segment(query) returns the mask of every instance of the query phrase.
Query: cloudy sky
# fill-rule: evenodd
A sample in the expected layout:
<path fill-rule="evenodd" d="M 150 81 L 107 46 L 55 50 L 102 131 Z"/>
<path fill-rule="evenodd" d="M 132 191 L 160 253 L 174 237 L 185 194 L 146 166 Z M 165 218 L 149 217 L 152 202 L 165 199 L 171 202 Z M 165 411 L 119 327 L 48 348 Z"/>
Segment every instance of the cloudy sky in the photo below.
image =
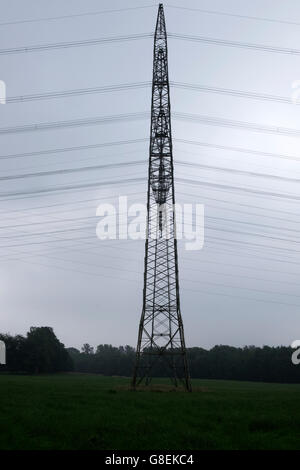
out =
<path fill-rule="evenodd" d="M 101 202 L 117 204 L 119 195 L 127 195 L 130 202 L 145 202 L 150 112 L 153 39 L 148 35 L 154 31 L 158 5 L 136 1 L 56 0 L 14 0 L 1 3 L 0 44 L 0 79 L 6 81 L 7 105 L 0 105 L 0 215 L 0 331 L 25 334 L 30 326 L 49 325 L 66 345 L 79 347 L 85 342 L 135 345 L 142 301 L 144 241 L 99 241 L 96 236 L 96 209 Z M 169 40 L 169 67 L 173 120 L 174 153 L 177 203 L 205 204 L 205 245 L 200 252 L 188 252 L 183 242 L 178 243 L 182 312 L 188 346 L 289 344 L 300 336 L 300 236 L 299 184 L 300 174 L 300 107 L 292 102 L 293 83 L 300 79 L 300 4 L 294 0 L 227 0 L 175 1 L 164 4 Z M 47 47 L 76 41 L 81 43 L 75 47 Z M 115 117 L 130 113 L 140 113 L 135 120 Z M 103 43 L 98 39 L 121 36 L 123 40 Z M 102 122 L 105 116 L 115 116 L 108 122 Z M 125 40 L 131 35 L 140 35 L 136 39 Z M 56 92 L 64 96 L 44 96 Z M 48 46 L 36 50 L 37 45 Z"/>

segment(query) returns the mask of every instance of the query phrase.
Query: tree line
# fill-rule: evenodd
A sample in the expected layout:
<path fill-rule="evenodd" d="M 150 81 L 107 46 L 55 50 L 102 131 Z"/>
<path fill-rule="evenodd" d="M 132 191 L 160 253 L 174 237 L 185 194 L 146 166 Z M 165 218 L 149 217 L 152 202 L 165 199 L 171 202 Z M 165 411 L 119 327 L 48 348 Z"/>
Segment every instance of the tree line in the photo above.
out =
<path fill-rule="evenodd" d="M 26 336 L 16 335 L 0 334 L 0 340 L 5 341 L 7 362 L 6 366 L 0 366 L 0 371 L 28 373 L 32 374 L 65 372 L 70 371 L 84 373 L 95 373 L 110 376 L 116 375 L 130 377 L 132 373 L 135 359 L 135 349 L 129 345 L 116 347 L 108 344 L 99 345 L 95 349 L 87 343 L 82 346 L 81 350 L 74 348 L 66 348 L 57 338 L 52 328 L 48 327 L 31 327 Z M 286 383 L 300 383 L 300 365 L 294 365 L 291 359 L 294 351 L 291 347 L 247 346 L 242 348 L 218 345 L 208 350 L 198 347 L 194 347 L 187 350 L 191 378 L 254 381 Z M 158 363 L 155 369 L 155 375 L 162 377 L 168 376 L 162 364 Z"/>
<path fill-rule="evenodd" d="M 0 334 L 0 340 L 4 341 L 6 348 L 6 365 L 0 367 L 0 371 L 11 372 L 20 372 L 32 374 L 61 372 L 73 370 L 73 362 L 68 352 L 63 344 L 59 341 L 51 327 L 31 327 L 26 336 L 19 335 L 13 336 L 9 334 Z"/>
<path fill-rule="evenodd" d="M 291 359 L 294 351 L 291 347 L 247 346 L 242 348 L 218 345 L 208 350 L 198 347 L 188 348 L 187 353 L 191 378 L 272 382 L 285 383 L 300 383 L 300 365 L 294 365 Z M 86 372 L 110 375 L 131 376 L 135 358 L 135 349 L 129 346 L 114 347 L 110 345 L 100 345 L 95 349 L 86 343 L 80 351 L 74 348 L 68 348 L 69 353 L 73 360 L 74 370 L 78 372 Z M 155 376 L 166 377 L 167 373 L 163 364 L 158 363 L 155 369 Z"/>

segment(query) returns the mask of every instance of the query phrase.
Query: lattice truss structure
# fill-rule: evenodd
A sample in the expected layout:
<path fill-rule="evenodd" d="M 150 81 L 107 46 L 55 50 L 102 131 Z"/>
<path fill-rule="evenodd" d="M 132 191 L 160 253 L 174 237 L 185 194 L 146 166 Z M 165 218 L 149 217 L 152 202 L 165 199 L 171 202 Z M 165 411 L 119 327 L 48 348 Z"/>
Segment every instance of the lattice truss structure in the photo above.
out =
<path fill-rule="evenodd" d="M 151 123 L 147 208 L 147 236 L 145 246 L 145 260 L 143 306 L 139 329 L 136 361 L 133 378 L 133 386 L 135 387 L 142 383 L 149 384 L 152 377 L 161 372 L 163 363 L 164 373 L 170 377 L 175 386 L 182 383 L 187 390 L 191 390 L 186 354 L 183 326 L 180 308 L 177 247 L 175 216 L 175 202 L 172 147 L 168 66 L 167 35 L 163 7 L 161 3 L 159 7 L 154 42 Z"/>

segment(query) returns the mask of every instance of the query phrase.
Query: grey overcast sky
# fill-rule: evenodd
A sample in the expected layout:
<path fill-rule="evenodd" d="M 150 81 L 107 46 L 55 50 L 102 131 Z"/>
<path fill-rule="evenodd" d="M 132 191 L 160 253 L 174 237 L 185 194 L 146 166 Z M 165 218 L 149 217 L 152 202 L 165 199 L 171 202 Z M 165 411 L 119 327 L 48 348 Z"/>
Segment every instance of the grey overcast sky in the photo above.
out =
<path fill-rule="evenodd" d="M 174 148 L 175 177 L 196 180 L 198 185 L 179 182 L 176 186 L 177 202 L 205 203 L 205 246 L 200 252 L 187 252 L 179 242 L 179 262 L 182 310 L 187 346 L 211 347 L 216 344 L 245 345 L 287 345 L 300 337 L 300 236 L 299 186 L 300 172 L 300 106 L 293 104 L 291 98 L 293 81 L 300 80 L 300 4 L 295 0 L 219 0 L 173 1 L 164 4 L 168 32 L 242 43 L 239 47 L 169 38 L 169 72 L 171 81 L 205 87 L 205 91 L 171 86 Z M 146 181 L 122 184 L 127 178 L 147 178 L 148 141 L 102 147 L 96 144 L 149 138 L 149 119 L 124 120 L 65 128 L 39 129 L 38 124 L 150 111 L 151 89 L 135 86 L 117 91 L 67 96 L 49 99 L 11 102 L 0 106 L 0 177 L 141 160 L 142 165 L 14 179 L 1 179 L 0 202 L 0 331 L 25 334 L 31 326 L 50 325 L 65 345 L 79 347 L 86 341 L 95 346 L 102 343 L 135 345 L 142 302 L 144 242 L 140 241 L 99 241 L 96 237 L 96 207 L 102 202 L 117 203 L 118 195 L 128 195 L 131 202 L 146 202 Z M 152 37 L 111 43 L 3 54 L 6 49 L 154 32 L 158 5 L 136 1 L 62 0 L 1 1 L 0 38 L 0 79 L 6 82 L 8 98 L 50 92 L 150 82 L 152 73 Z M 202 115 L 202 121 L 179 120 L 175 113 Z M 82 185 L 99 182 L 96 186 L 59 192 L 61 186 Z M 36 129 L 19 132 L 6 129 L 36 124 Z M 90 145 L 95 148 L 58 152 L 54 150 Z M 182 161 L 215 167 L 211 169 L 181 165 Z M 248 48 L 249 44 L 265 45 L 274 49 Z M 206 186 L 202 182 L 226 185 L 230 188 Z M 281 97 L 286 99 L 264 99 L 256 94 Z M 256 97 L 239 96 L 235 92 L 254 93 Z M 110 186 L 100 186 L 105 180 L 117 183 Z M 112 9 L 121 11 L 82 15 Z M 194 141 L 209 145 L 196 145 L 179 140 Z M 242 171 L 219 171 L 217 167 Z M 282 53 L 281 48 L 299 52 Z M 246 188 L 251 191 L 238 191 L 234 187 Z M 216 93 L 216 88 L 227 89 L 222 93 Z M 46 189 L 57 189 L 52 192 L 40 192 Z"/>

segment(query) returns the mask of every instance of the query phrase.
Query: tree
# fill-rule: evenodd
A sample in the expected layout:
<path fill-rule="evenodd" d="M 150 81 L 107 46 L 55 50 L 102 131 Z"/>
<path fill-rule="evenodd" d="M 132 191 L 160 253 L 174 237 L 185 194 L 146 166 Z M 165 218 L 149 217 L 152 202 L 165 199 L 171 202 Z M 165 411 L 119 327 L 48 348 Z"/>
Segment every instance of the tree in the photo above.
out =
<path fill-rule="evenodd" d="M 63 344 L 58 340 L 51 327 L 31 327 L 29 332 L 27 334 L 26 349 L 27 347 L 27 361 L 26 368 L 28 372 L 35 373 L 49 373 L 69 370 L 72 369 L 72 362 L 70 357 Z"/>
<path fill-rule="evenodd" d="M 0 340 L 4 341 L 6 348 L 6 366 L 1 367 L 1 370 L 13 372 L 42 373 L 49 373 L 63 371 L 68 371 L 73 369 L 73 362 L 63 344 L 59 341 L 54 333 L 52 328 L 48 327 L 31 327 L 26 337 L 19 335 L 14 336 L 7 334 L 0 334 Z"/>
<path fill-rule="evenodd" d="M 14 336 L 7 334 L 0 334 L 0 339 L 5 342 L 6 350 L 6 366 L 2 366 L 1 369 L 9 371 L 21 372 L 25 370 L 26 356 L 26 338 L 20 335 Z"/>
<path fill-rule="evenodd" d="M 94 348 L 87 343 L 86 343 L 82 346 L 81 351 L 85 354 L 94 354 Z"/>

